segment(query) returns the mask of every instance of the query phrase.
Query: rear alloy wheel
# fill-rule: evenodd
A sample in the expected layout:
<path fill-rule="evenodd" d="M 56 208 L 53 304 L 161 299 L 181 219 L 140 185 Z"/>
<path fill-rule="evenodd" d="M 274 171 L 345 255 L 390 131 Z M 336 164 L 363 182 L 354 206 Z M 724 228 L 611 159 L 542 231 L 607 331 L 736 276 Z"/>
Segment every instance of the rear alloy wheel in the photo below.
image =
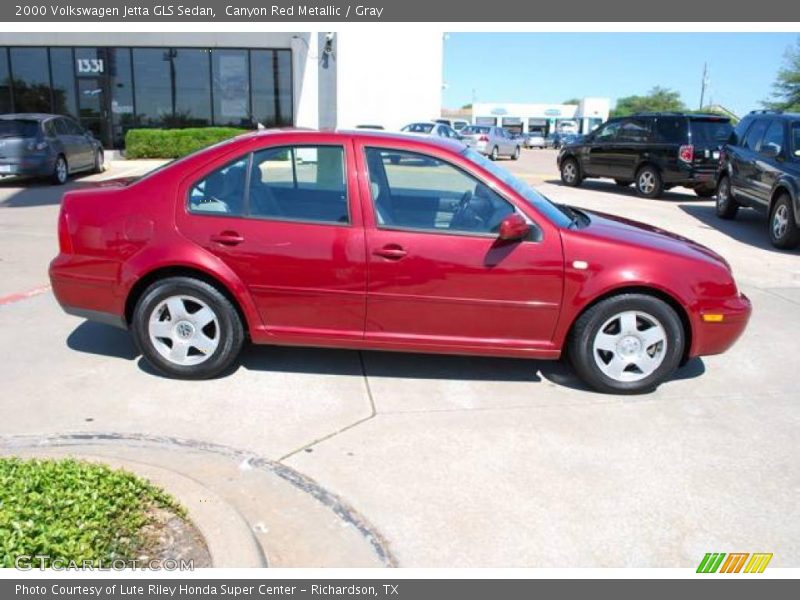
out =
<path fill-rule="evenodd" d="M 102 173 L 104 170 L 104 153 L 102 149 L 98 149 L 95 153 L 94 165 L 93 170 L 94 173 Z"/>
<path fill-rule="evenodd" d="M 240 352 L 244 339 L 243 326 L 233 305 L 219 290 L 205 282 L 188 277 L 172 277 L 155 282 L 143 294 L 135 308 L 132 323 L 132 331 L 137 345 L 144 356 L 160 371 L 169 376 L 188 379 L 202 379 L 214 377 L 232 365 Z"/>
<path fill-rule="evenodd" d="M 770 220 L 770 238 L 773 246 L 782 249 L 794 249 L 800 242 L 800 230 L 797 226 L 790 196 L 787 194 L 782 194 L 775 203 L 772 212 Z"/>
<path fill-rule="evenodd" d="M 649 198 L 658 198 L 663 193 L 664 185 L 660 174 L 658 170 L 652 166 L 644 166 L 637 174 L 635 183 L 637 193 L 641 196 Z"/>
<path fill-rule="evenodd" d="M 65 184 L 68 178 L 68 166 L 66 160 L 63 156 L 59 155 L 56 160 L 53 173 L 52 178 L 53 183 L 57 185 L 61 185 Z"/>
<path fill-rule="evenodd" d="M 720 180 L 717 191 L 715 209 L 718 217 L 727 220 L 734 219 L 739 209 L 739 205 L 733 197 L 731 190 L 730 179 L 726 176 Z"/>
<path fill-rule="evenodd" d="M 579 186 L 581 183 L 581 178 L 578 163 L 574 158 L 568 158 L 563 160 L 561 167 L 561 179 L 564 184 L 568 186 L 575 187 Z"/>
<path fill-rule="evenodd" d="M 669 305 L 655 297 L 639 294 L 623 294 L 604 300 L 587 310 L 575 323 L 569 343 L 569 355 L 576 371 L 585 382 L 598 391 L 610 393 L 633 394 L 651 391 L 671 375 L 680 363 L 685 343 L 685 334 L 679 317 Z"/>
<path fill-rule="evenodd" d="M 518 160 L 520 156 L 520 148 L 521 147 L 517 146 L 514 151 L 514 152 L 511 157 L 513 161 L 514 160 Z"/>
<path fill-rule="evenodd" d="M 492 150 L 490 155 L 490 159 L 494 161 L 498 160 L 499 156 L 499 151 L 497 147 L 495 145 Z"/>

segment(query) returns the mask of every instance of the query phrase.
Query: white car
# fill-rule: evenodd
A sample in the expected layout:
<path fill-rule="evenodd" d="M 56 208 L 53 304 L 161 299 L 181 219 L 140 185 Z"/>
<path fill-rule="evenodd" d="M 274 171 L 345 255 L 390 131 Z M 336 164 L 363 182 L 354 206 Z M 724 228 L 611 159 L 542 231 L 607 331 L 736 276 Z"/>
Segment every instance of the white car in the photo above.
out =
<path fill-rule="evenodd" d="M 548 144 L 544 136 L 540 133 L 530 133 L 526 135 L 524 142 L 524 146 L 527 148 L 546 148 Z"/>
<path fill-rule="evenodd" d="M 459 132 L 465 127 L 469 126 L 469 122 L 467 120 L 459 119 L 442 118 L 438 118 L 433 121 L 449 126 L 456 131 Z"/>
<path fill-rule="evenodd" d="M 453 129 L 447 125 L 433 121 L 428 122 L 416 122 L 408 124 L 401 129 L 401 132 L 409 133 L 418 135 L 422 135 L 440 137 L 461 141 L 461 136 Z"/>
<path fill-rule="evenodd" d="M 509 156 L 513 161 L 519 158 L 522 140 L 512 138 L 511 134 L 501 127 L 491 126 L 471 125 L 461 130 L 460 135 L 466 145 L 487 156 L 493 160 L 497 160 L 501 156 Z"/>

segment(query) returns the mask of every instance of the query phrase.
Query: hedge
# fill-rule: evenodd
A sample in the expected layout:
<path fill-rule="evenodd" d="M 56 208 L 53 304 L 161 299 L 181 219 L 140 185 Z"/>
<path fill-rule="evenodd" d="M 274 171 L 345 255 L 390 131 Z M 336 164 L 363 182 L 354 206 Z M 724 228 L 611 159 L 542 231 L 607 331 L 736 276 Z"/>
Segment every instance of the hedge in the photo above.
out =
<path fill-rule="evenodd" d="M 0 458 L 0 567 L 14 567 L 16 557 L 42 555 L 50 557 L 34 559 L 31 566 L 50 566 L 54 559 L 81 564 L 85 560 L 97 565 L 101 562 L 135 559 L 146 542 L 140 535 L 144 528 L 153 522 L 151 510 L 156 507 L 167 509 L 183 517 L 186 512 L 168 494 L 133 474 L 102 465 L 71 459 L 36 459 Z"/>
<path fill-rule="evenodd" d="M 246 129 L 223 127 L 208 127 L 206 128 L 159 129 L 131 129 L 127 131 L 125 139 L 126 157 L 130 159 L 149 158 L 179 158 L 202 148 L 246 132 Z"/>

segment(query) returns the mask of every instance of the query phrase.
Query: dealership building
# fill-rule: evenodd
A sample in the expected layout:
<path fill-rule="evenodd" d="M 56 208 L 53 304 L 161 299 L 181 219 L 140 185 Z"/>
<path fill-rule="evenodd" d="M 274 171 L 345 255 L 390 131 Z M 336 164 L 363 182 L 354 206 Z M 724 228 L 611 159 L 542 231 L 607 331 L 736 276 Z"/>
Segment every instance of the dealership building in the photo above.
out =
<path fill-rule="evenodd" d="M 472 107 L 472 122 L 477 125 L 497 125 L 516 133 L 536 132 L 548 136 L 556 131 L 559 124 L 566 121 L 576 121 L 579 133 L 587 133 L 609 118 L 610 102 L 608 98 L 584 98 L 576 104 L 534 104 L 512 103 L 474 103 Z"/>
<path fill-rule="evenodd" d="M 398 129 L 408 122 L 437 116 L 441 109 L 443 36 L 437 32 L 415 31 L 413 42 L 402 46 L 386 43 L 385 33 L 361 31 L 349 33 L 273 32 L 169 33 L 0 33 L 0 113 L 39 112 L 66 114 L 76 118 L 109 148 L 122 148 L 127 129 L 143 127 L 264 126 L 332 127 L 349 128 L 362 124 L 380 125 L 388 129 Z"/>

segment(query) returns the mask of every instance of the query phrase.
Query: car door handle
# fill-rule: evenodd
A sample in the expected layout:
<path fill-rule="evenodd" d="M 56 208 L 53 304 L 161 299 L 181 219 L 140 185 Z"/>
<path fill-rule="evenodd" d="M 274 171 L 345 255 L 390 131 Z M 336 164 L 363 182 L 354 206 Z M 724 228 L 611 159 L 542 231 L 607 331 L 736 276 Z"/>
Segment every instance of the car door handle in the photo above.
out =
<path fill-rule="evenodd" d="M 374 250 L 372 254 L 388 259 L 393 260 L 397 260 L 401 259 L 407 255 L 407 253 L 402 247 L 395 245 L 387 245 L 382 248 Z"/>
<path fill-rule="evenodd" d="M 212 234 L 210 238 L 212 242 L 218 243 L 223 245 L 234 246 L 244 242 L 244 237 L 240 235 L 236 232 L 230 231 L 226 231 L 218 234 L 213 235 Z"/>

